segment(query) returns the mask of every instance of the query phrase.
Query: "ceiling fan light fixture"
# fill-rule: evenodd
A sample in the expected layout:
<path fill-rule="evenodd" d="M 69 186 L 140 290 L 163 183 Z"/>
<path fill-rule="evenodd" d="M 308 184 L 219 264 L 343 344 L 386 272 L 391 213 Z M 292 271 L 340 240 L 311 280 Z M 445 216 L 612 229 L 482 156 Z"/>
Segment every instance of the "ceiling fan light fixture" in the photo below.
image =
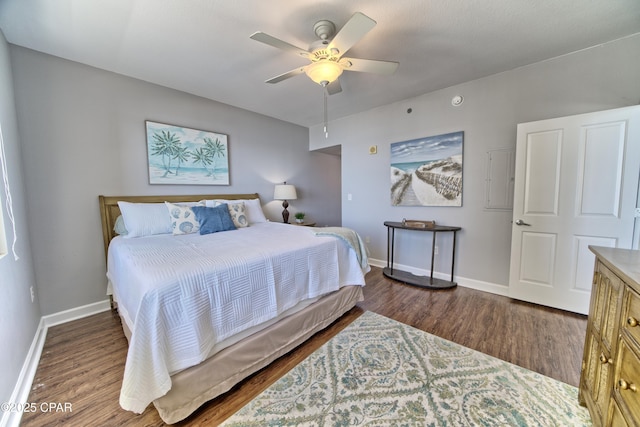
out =
<path fill-rule="evenodd" d="M 337 62 L 328 60 L 321 60 L 312 63 L 305 67 L 305 72 L 310 79 L 319 84 L 328 84 L 336 80 L 343 72 L 343 68 Z"/>

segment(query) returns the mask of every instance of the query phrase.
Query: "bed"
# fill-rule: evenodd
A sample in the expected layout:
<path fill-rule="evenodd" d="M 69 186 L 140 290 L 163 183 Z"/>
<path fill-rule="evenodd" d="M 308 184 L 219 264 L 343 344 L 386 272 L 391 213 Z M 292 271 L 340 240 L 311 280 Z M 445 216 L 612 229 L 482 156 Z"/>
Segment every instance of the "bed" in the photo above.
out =
<path fill-rule="evenodd" d="M 152 196 L 99 196 L 110 295 L 118 311 L 129 346 L 120 399 L 122 408 L 141 414 L 151 401 L 165 423 L 171 424 L 183 420 L 206 402 L 226 392 L 239 382 L 288 352 L 337 319 L 363 299 L 364 274 L 368 271 L 365 248 L 356 233 L 349 229 L 304 227 L 266 221 L 257 194 L 233 194 L 229 195 Z M 163 205 L 187 213 L 220 211 L 222 205 L 232 213 L 235 229 L 202 235 L 187 227 L 185 233 L 179 219 L 172 224 L 173 231 L 145 234 L 153 225 L 152 214 L 145 215 L 142 228 L 133 223 L 131 209 L 141 212 L 158 212 Z M 245 209 L 244 216 L 234 216 L 231 207 Z M 148 230 L 136 236 L 136 229 Z M 206 221 L 199 216 L 204 231 Z M 123 216 L 130 221 L 123 227 Z"/>

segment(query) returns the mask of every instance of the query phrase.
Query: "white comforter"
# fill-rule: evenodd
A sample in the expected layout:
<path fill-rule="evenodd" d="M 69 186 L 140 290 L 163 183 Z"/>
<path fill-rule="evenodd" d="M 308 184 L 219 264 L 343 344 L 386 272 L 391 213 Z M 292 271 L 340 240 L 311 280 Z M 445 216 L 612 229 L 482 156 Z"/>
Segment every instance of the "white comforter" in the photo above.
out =
<path fill-rule="evenodd" d="M 119 403 L 125 409 L 140 413 L 155 399 L 167 393 L 171 387 L 170 375 L 203 361 L 220 341 L 274 318 L 303 300 L 320 296 L 336 290 L 345 285 L 364 285 L 364 273 L 353 249 L 336 237 L 315 236 L 311 229 L 277 223 L 258 223 L 246 228 L 201 236 L 197 234 L 179 236 L 163 235 L 129 239 L 118 237 L 110 243 L 108 261 L 108 277 L 113 286 L 119 309 L 132 331 Z"/>

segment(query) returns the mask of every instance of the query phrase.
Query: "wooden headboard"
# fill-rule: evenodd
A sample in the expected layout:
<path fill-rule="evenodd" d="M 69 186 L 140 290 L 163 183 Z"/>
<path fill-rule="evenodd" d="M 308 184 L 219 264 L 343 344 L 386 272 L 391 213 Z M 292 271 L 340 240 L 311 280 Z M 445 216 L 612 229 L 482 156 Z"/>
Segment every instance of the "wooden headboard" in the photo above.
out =
<path fill-rule="evenodd" d="M 99 201 L 105 254 L 105 258 L 107 256 L 109 243 L 116 235 L 114 228 L 116 219 L 121 213 L 117 201 L 123 201 L 137 203 L 162 203 L 166 201 L 174 203 L 183 202 L 197 202 L 201 200 L 224 199 L 228 200 L 245 199 L 255 199 L 260 197 L 257 193 L 251 193 L 247 194 L 219 194 L 211 195 L 207 194 L 193 195 L 174 195 L 142 196 L 107 196 L 99 195 Z"/>

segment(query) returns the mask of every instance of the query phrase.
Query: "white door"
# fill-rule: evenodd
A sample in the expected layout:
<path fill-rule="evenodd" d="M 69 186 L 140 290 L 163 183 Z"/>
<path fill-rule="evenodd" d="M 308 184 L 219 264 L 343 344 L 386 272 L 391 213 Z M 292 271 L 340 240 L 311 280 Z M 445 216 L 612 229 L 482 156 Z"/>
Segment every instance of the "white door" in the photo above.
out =
<path fill-rule="evenodd" d="M 594 263 L 594 256 L 588 249 L 589 245 L 628 248 L 636 247 L 634 240 L 634 217 L 638 196 L 638 182 L 640 170 L 640 106 L 625 108 L 521 124 L 517 128 L 516 165 L 509 291 L 510 297 L 583 314 L 588 313 Z"/>

